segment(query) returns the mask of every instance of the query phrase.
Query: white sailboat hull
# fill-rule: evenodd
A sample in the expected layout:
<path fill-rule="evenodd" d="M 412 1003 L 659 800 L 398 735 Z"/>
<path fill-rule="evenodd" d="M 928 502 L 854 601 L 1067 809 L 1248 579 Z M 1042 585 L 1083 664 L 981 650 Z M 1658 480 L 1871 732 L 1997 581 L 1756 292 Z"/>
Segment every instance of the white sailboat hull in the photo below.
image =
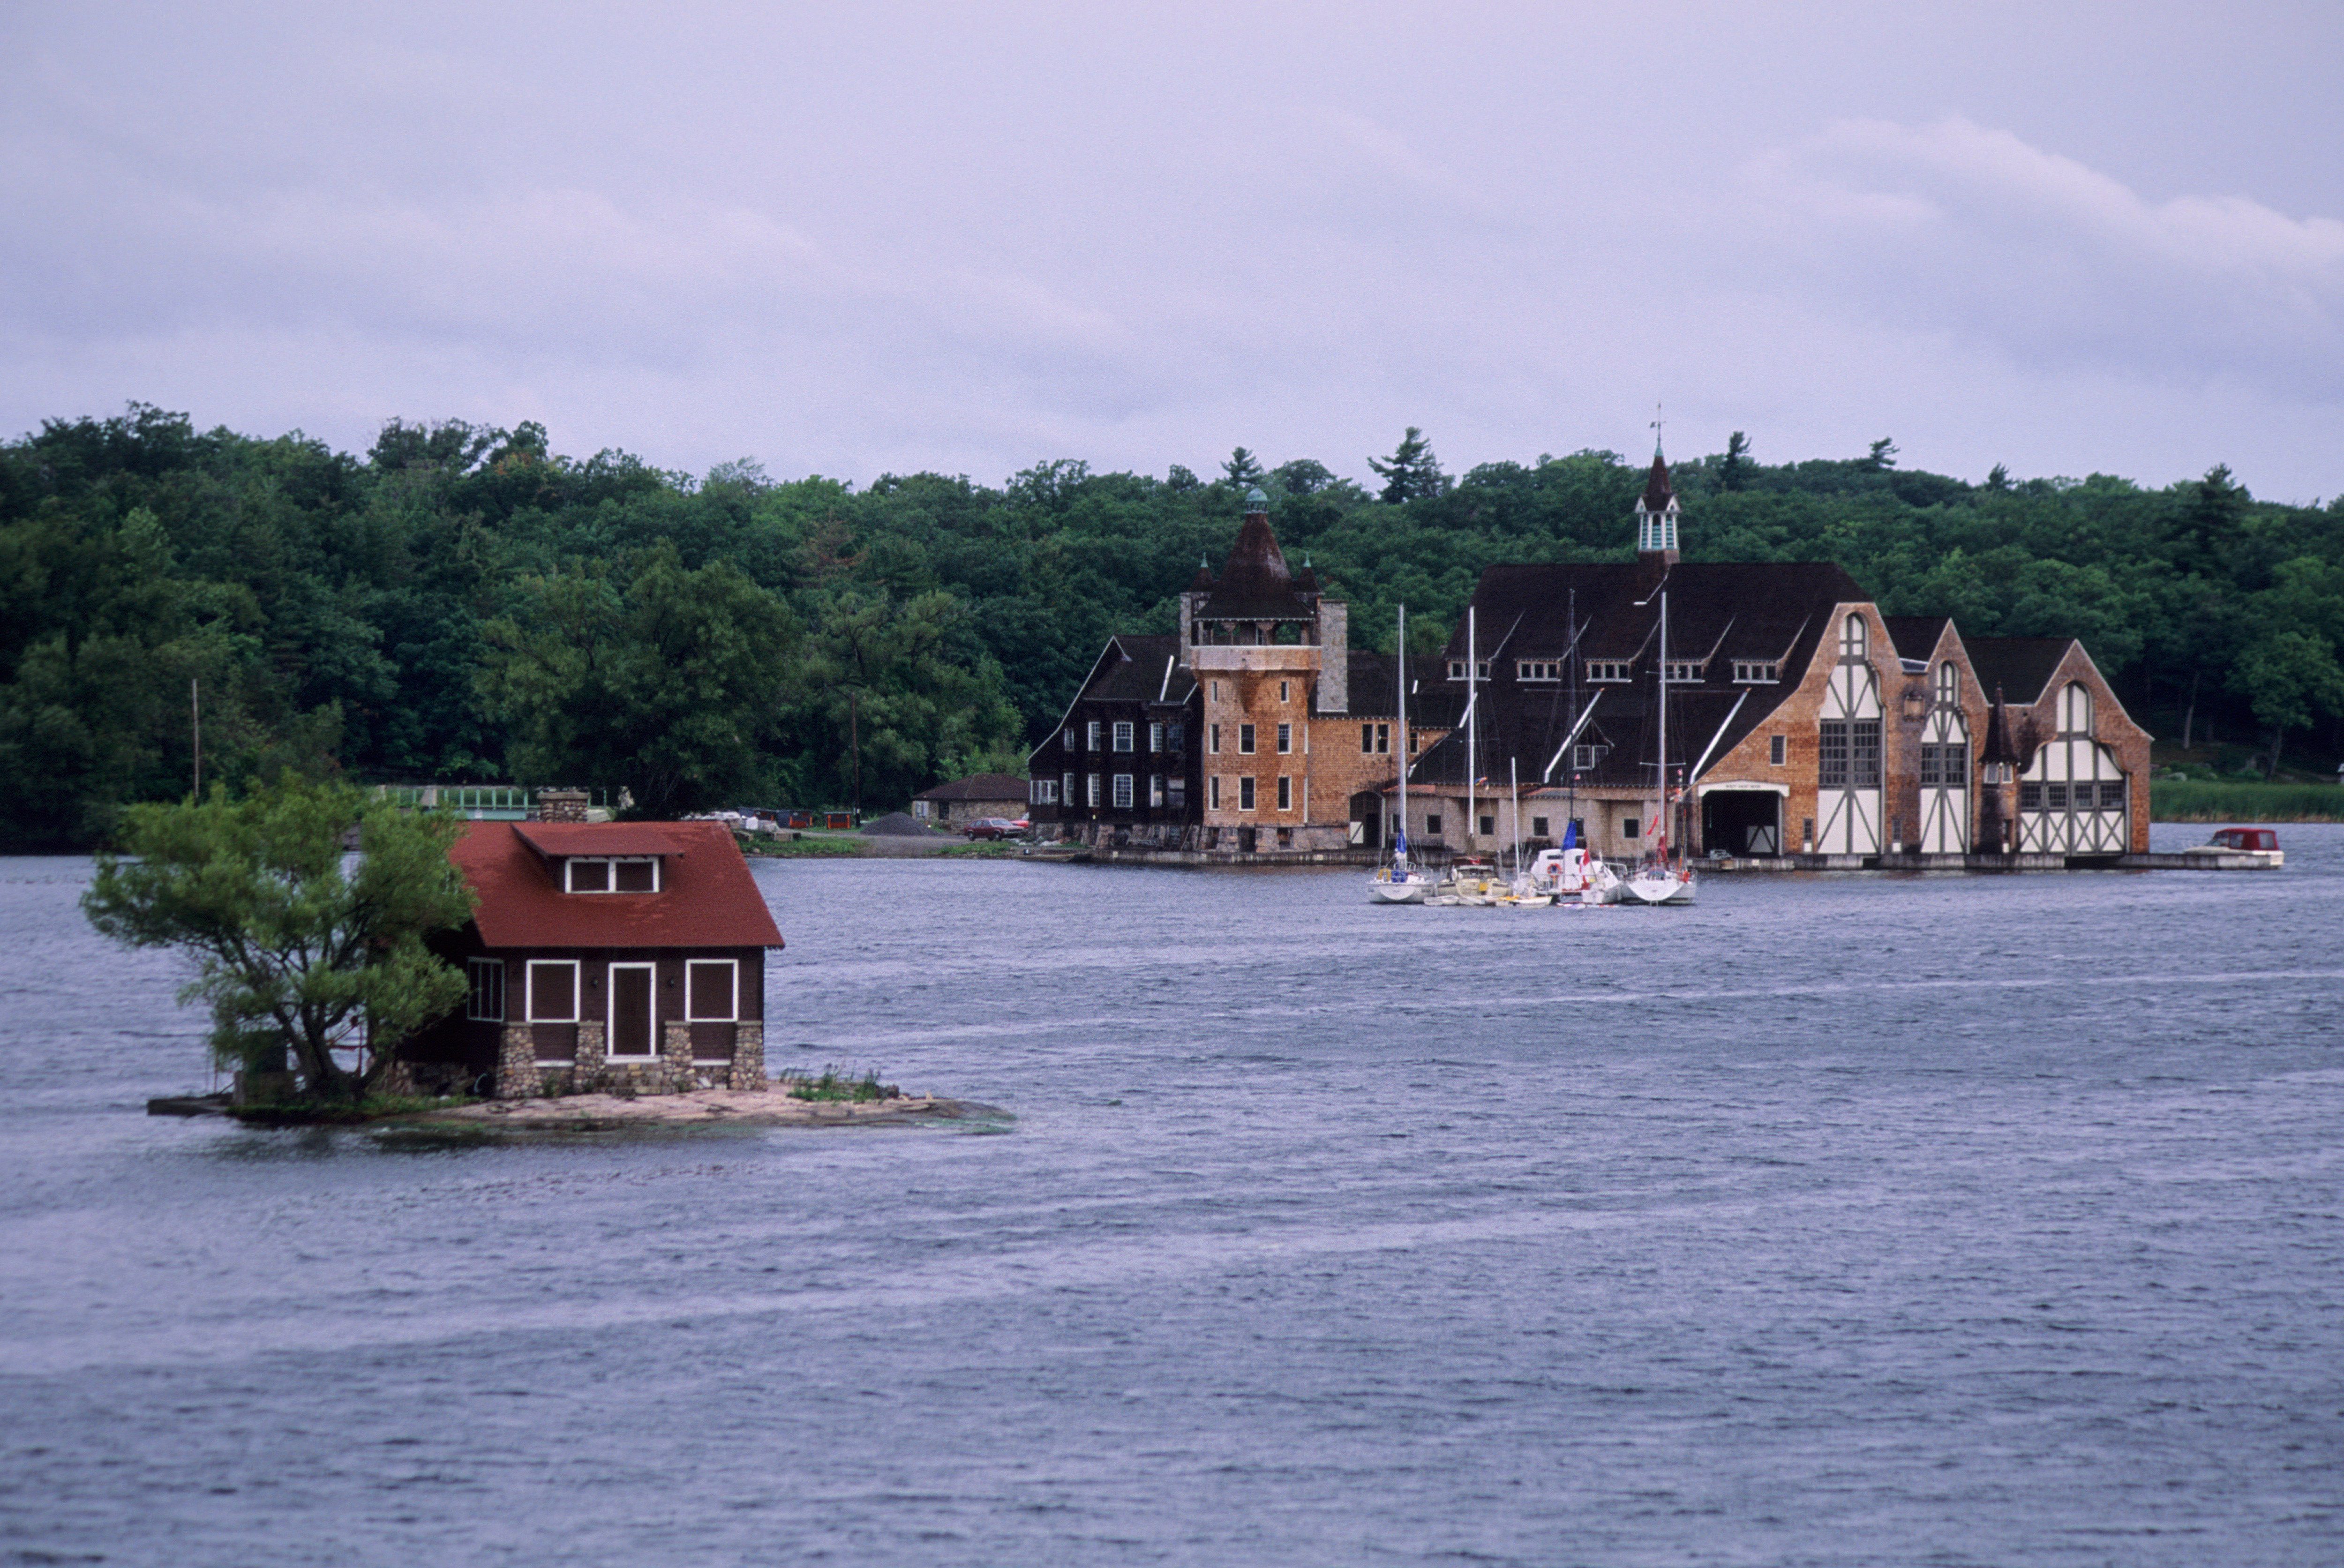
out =
<path fill-rule="evenodd" d="M 1370 903 L 1379 905 L 1422 905 L 1432 892 L 1432 885 L 1430 880 L 1420 875 L 1414 875 L 1402 879 L 1379 878 L 1370 883 Z"/>
<path fill-rule="evenodd" d="M 1646 905 L 1683 905 L 1694 903 L 1694 889 L 1692 878 L 1667 872 L 1641 874 L 1628 879 L 1623 885 L 1628 900 Z"/>

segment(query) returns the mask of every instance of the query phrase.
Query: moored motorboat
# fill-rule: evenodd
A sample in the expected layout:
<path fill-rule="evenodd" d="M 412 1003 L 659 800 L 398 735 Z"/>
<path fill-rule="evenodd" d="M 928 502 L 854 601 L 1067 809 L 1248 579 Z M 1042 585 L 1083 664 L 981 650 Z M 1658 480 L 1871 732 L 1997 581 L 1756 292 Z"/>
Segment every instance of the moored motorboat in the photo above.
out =
<path fill-rule="evenodd" d="M 2184 854 L 2246 857 L 2274 867 L 2284 865 L 2284 854 L 2279 848 L 2276 832 L 2268 828 L 2232 827 L 2217 831 L 2207 845 L 2187 846 Z"/>

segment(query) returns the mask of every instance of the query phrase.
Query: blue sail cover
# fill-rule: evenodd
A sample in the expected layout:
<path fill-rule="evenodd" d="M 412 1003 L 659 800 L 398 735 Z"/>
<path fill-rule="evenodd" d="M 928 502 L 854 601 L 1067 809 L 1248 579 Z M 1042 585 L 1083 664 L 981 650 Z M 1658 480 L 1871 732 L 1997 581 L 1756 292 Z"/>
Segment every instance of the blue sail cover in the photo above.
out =
<path fill-rule="evenodd" d="M 1575 819 L 1567 820 L 1565 834 L 1560 848 L 1568 851 L 1577 846 L 1577 823 Z"/>
<path fill-rule="evenodd" d="M 1395 829 L 1394 851 L 1397 858 L 1404 860 L 1409 853 L 1404 825 Z"/>

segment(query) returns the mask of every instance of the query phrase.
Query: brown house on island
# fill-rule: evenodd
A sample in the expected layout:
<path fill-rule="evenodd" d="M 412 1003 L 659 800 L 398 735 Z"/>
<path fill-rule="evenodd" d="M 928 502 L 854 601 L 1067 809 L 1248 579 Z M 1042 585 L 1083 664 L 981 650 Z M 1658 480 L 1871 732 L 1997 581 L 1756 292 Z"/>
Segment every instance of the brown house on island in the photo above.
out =
<path fill-rule="evenodd" d="M 442 956 L 464 967 L 470 987 L 464 1007 L 398 1047 L 406 1087 L 428 1092 L 469 1090 L 501 1098 L 597 1091 L 669 1093 L 702 1087 L 764 1088 L 763 961 L 784 943 L 728 829 L 714 822 L 622 824 L 473 822 L 450 853 L 479 899 L 472 921 L 437 946 Z"/>
<path fill-rule="evenodd" d="M 913 795 L 912 814 L 922 822 L 947 827 L 987 817 L 1015 819 L 1026 815 L 1028 781 L 1020 776 L 1000 774 L 978 774 L 936 786 Z"/>

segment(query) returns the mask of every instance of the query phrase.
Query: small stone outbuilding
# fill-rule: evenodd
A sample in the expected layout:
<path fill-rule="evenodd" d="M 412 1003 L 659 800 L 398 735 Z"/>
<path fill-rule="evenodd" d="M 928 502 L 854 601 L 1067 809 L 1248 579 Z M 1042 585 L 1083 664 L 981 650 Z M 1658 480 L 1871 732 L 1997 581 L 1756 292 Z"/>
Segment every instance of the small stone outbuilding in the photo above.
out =
<path fill-rule="evenodd" d="M 439 945 L 442 956 L 464 969 L 470 986 L 465 1006 L 399 1047 L 401 1074 L 409 1087 L 426 1092 L 470 1091 L 506 1098 L 583 1091 L 665 1093 L 704 1087 L 764 1089 L 763 956 L 784 942 L 730 832 L 720 823 L 599 824 L 474 822 L 450 853 L 479 899 L 473 920 Z"/>

